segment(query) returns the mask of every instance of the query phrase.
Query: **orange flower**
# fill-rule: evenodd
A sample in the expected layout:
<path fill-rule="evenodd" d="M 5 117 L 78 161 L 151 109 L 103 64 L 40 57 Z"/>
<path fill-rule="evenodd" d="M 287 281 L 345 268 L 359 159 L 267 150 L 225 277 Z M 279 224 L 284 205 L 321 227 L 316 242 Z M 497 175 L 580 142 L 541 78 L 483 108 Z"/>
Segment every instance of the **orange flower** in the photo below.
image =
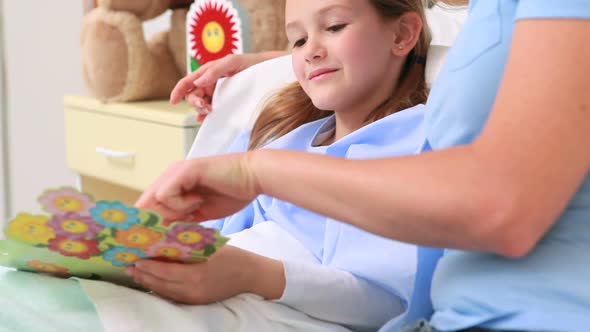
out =
<path fill-rule="evenodd" d="M 27 262 L 27 266 L 33 269 L 37 272 L 47 273 L 59 276 L 67 276 L 70 274 L 69 273 L 68 269 L 62 267 L 54 264 L 48 263 L 43 262 L 38 260 L 34 260 Z"/>
<path fill-rule="evenodd" d="M 118 230 L 116 236 L 115 241 L 127 247 L 134 248 L 144 249 L 158 242 L 162 238 L 163 234 L 153 230 L 146 228 L 138 226 L 134 226 L 127 230 Z"/>

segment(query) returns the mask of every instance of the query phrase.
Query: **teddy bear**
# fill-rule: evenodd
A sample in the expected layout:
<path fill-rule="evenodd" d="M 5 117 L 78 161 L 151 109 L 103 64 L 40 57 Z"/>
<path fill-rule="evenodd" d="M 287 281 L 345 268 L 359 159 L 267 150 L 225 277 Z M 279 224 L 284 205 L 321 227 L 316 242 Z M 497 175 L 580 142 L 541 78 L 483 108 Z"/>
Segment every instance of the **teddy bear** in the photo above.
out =
<path fill-rule="evenodd" d="M 256 52 L 287 49 L 287 40 L 284 31 L 284 12 L 285 0 L 121 0 L 97 0 L 97 7 L 87 13 L 83 19 L 81 33 L 81 57 L 83 78 L 91 95 L 105 102 L 122 102 L 166 98 L 180 78 L 205 63 L 220 57 L 227 53 Z M 163 14 L 170 9 L 170 29 L 157 33 L 147 42 L 144 37 L 143 22 Z"/>

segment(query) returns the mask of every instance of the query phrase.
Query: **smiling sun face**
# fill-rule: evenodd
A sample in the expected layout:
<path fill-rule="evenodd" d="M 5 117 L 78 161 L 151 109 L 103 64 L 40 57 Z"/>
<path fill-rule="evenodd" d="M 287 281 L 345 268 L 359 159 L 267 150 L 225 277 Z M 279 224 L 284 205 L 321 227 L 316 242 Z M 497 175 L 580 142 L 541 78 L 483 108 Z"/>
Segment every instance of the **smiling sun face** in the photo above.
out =
<path fill-rule="evenodd" d="M 238 15 L 238 11 L 234 8 L 231 2 L 226 0 L 202 0 L 194 2 L 188 15 L 188 27 L 187 27 L 190 59 L 193 64 L 190 70 L 195 70 L 200 66 L 210 61 L 218 59 L 228 54 L 243 53 L 243 47 L 241 27 L 241 22 Z"/>

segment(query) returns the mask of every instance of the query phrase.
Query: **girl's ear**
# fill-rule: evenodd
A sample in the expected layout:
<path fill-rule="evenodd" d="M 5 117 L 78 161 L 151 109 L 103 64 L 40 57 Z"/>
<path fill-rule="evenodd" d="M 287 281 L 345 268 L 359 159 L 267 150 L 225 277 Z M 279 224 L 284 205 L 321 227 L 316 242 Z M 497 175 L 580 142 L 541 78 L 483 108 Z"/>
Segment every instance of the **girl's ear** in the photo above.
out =
<path fill-rule="evenodd" d="M 419 38 L 423 27 L 423 23 L 422 20 L 418 14 L 414 12 L 409 12 L 400 16 L 395 22 L 395 30 L 396 32 L 394 41 L 392 47 L 392 52 L 395 56 L 404 57 L 413 49 Z"/>

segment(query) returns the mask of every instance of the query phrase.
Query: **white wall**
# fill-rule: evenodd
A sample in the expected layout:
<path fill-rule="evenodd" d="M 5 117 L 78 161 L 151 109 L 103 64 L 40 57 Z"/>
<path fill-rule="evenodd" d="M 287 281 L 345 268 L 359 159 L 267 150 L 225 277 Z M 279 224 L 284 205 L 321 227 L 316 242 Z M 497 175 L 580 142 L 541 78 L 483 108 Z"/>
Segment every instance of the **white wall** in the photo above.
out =
<path fill-rule="evenodd" d="M 83 1 L 48 1 L 38 0 L 30 1 L 4 0 L 3 4 L 6 78 L 7 90 L 7 128 L 8 166 L 10 185 L 11 211 L 13 215 L 18 211 L 38 211 L 37 196 L 46 188 L 65 185 L 74 185 L 76 177 L 66 166 L 64 135 L 63 94 L 86 94 L 81 73 L 79 42 L 80 26 L 83 13 Z"/>
<path fill-rule="evenodd" d="M 4 100 L 5 102 L 4 93 L 4 79 L 3 75 L 4 61 L 4 50 L 2 29 L 3 25 L 3 17 L 2 6 L 0 6 L 0 223 L 8 217 L 7 204 L 7 199 L 8 195 L 5 193 L 8 182 L 6 180 L 5 169 L 6 171 L 5 162 L 4 145 L 5 141 L 4 137 L 6 133 L 4 116 L 5 118 Z"/>
<path fill-rule="evenodd" d="M 12 216 L 19 211 L 41 212 L 36 199 L 43 190 L 53 187 L 76 184 L 76 175 L 67 168 L 65 154 L 63 104 L 62 100 L 64 94 L 88 95 L 82 80 L 80 57 L 80 29 L 84 5 L 82 1 L 54 1 L 34 0 L 30 1 L 8 0 L 0 0 L 0 5 L 4 20 L 4 29 L 0 32 L 4 40 L 6 99 L 4 103 L 6 107 L 3 127 L 0 119 L 0 155 L 6 155 L 5 165 L 0 157 L 0 224 L 9 210 Z M 163 15 L 145 24 L 145 33 L 148 38 L 157 32 L 169 28 L 170 12 Z M 6 184 L 4 172 L 10 183 L 10 190 L 6 190 Z M 2 135 L 5 139 L 6 151 L 2 151 Z M 10 207 L 3 206 L 9 196 Z"/>

